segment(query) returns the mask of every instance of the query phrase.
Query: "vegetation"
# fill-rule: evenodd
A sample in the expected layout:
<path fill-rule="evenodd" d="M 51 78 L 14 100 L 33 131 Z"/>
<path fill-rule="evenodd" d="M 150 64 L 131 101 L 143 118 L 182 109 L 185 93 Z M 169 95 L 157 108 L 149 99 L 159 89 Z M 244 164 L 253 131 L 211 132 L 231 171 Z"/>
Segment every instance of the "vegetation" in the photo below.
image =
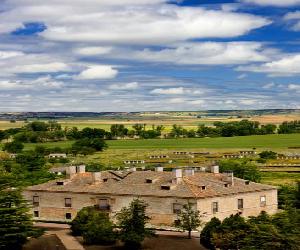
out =
<path fill-rule="evenodd" d="M 186 231 L 188 231 L 188 238 L 191 238 L 191 233 L 192 231 L 197 229 L 202 223 L 200 219 L 200 212 L 196 209 L 195 209 L 191 203 L 189 203 L 184 205 L 182 210 L 179 214 L 177 223 L 175 225 L 176 227 Z"/>
<path fill-rule="evenodd" d="M 244 160 L 223 160 L 219 163 L 220 169 L 221 172 L 232 171 L 235 177 L 236 177 L 255 182 L 260 182 L 261 178 L 261 173 L 256 165 L 252 162 L 247 159 L 242 159 Z"/>
<path fill-rule="evenodd" d="M 0 249 L 2 250 L 13 249 L 17 250 L 22 249 L 22 245 L 26 242 L 28 237 L 35 237 L 40 236 L 42 232 L 38 230 L 33 227 L 33 223 L 29 214 L 28 215 L 29 210 L 27 206 L 26 202 L 22 197 L 20 190 L 13 187 L 12 182 L 11 176 L 3 174 L 1 174 L 0 179 L 0 236 Z"/>
<path fill-rule="evenodd" d="M 80 210 L 74 220 L 72 221 L 71 226 L 72 234 L 76 236 L 82 235 L 84 240 L 84 244 L 92 244 L 109 245 L 114 243 L 117 237 L 117 235 L 114 229 L 114 224 L 110 221 L 108 213 L 102 212 L 103 211 L 98 211 L 93 207 L 87 207 Z"/>
<path fill-rule="evenodd" d="M 270 216 L 263 211 L 258 217 L 251 217 L 247 220 L 238 214 L 226 218 L 221 222 L 215 218 L 208 222 L 201 233 L 200 238 L 202 244 L 209 249 L 231 249 L 242 250 L 255 249 L 268 250 L 270 249 L 279 250 L 283 249 L 288 250 L 294 250 L 298 249 L 300 236 L 300 217 L 298 212 L 296 209 L 289 210 Z"/>
<path fill-rule="evenodd" d="M 146 223 L 151 219 L 146 214 L 146 210 L 147 204 L 142 201 L 138 199 L 134 199 L 128 207 L 123 208 L 117 215 L 118 222 L 118 226 L 120 230 L 119 237 L 125 244 L 125 248 L 133 250 L 134 249 L 139 249 L 143 240 L 149 236 L 153 236 L 153 231 L 146 228 Z"/>
<path fill-rule="evenodd" d="M 284 122 L 280 125 L 279 126 L 278 133 L 281 134 L 299 133 L 300 133 L 300 120 L 296 120 L 294 121 L 288 122 Z"/>
<path fill-rule="evenodd" d="M 277 155 L 277 153 L 272 151 L 264 151 L 259 154 L 259 155 L 261 159 L 276 159 Z"/>

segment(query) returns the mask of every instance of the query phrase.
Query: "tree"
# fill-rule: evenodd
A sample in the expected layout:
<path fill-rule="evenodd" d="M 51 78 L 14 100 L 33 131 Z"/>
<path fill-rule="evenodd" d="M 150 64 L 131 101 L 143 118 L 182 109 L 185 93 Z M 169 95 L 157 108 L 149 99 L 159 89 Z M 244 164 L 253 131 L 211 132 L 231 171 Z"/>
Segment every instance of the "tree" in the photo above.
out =
<path fill-rule="evenodd" d="M 260 158 L 265 159 L 276 159 L 277 155 L 277 153 L 272 151 L 261 151 L 263 152 L 259 153 Z"/>
<path fill-rule="evenodd" d="M 143 240 L 148 236 L 153 236 L 153 231 L 146 228 L 146 223 L 151 219 L 146 214 L 147 203 L 138 199 L 134 199 L 130 204 L 129 207 L 125 207 L 117 214 L 118 224 L 120 231 L 119 238 L 125 243 L 125 247 L 129 249 L 139 249 Z"/>
<path fill-rule="evenodd" d="M 209 249 L 215 249 L 215 248 L 212 241 L 213 235 L 215 233 L 218 231 L 221 225 L 221 222 L 218 218 L 214 217 L 209 222 L 205 224 L 205 227 L 201 230 L 200 239 L 200 243 L 204 246 Z"/>
<path fill-rule="evenodd" d="M 103 244 L 105 245 L 114 243 L 116 239 L 117 235 L 114 231 L 114 224 L 110 221 L 108 213 L 98 211 L 93 207 L 85 207 L 79 211 L 74 219 L 71 223 L 71 231 L 74 236 L 83 236 L 84 242 L 87 244 Z"/>
<path fill-rule="evenodd" d="M 26 202 L 22 197 L 20 190 L 13 188 L 8 181 L 9 177 L 4 175 L 0 177 L 0 234 L 0 250 L 4 250 L 11 249 L 17 250 L 22 249 L 22 245 L 26 242 L 28 237 L 33 236 L 39 236 L 42 232 L 37 230 L 33 227 L 33 223 L 29 214 L 29 210 L 27 206 Z"/>
<path fill-rule="evenodd" d="M 86 230 L 84 231 L 82 235 L 85 243 L 88 244 L 96 244 L 109 245 L 115 243 L 117 234 L 114 231 L 114 224 L 110 221 L 108 213 L 98 211 L 94 211 L 96 212 L 92 213 L 90 218 L 86 226 Z"/>
<path fill-rule="evenodd" d="M 21 142 L 15 141 L 11 142 L 9 142 L 4 144 L 3 150 L 8 152 L 11 153 L 19 153 L 23 150 L 24 146 Z"/>
<path fill-rule="evenodd" d="M 193 205 L 190 203 L 183 205 L 183 210 L 179 213 L 178 217 L 178 221 L 175 226 L 183 230 L 188 231 L 188 238 L 191 238 L 191 232 L 199 227 L 202 223 L 200 219 L 200 212 L 194 208 L 193 209 Z"/>
<path fill-rule="evenodd" d="M 79 153 L 85 155 L 94 153 L 96 151 L 103 151 L 106 147 L 107 149 L 107 145 L 103 139 L 99 138 L 94 138 L 92 139 L 88 138 L 84 138 L 79 140 L 78 140 L 72 145 L 71 150 L 72 153 L 75 154 Z"/>
<path fill-rule="evenodd" d="M 260 182 L 261 176 L 261 172 L 260 172 L 258 167 L 248 160 L 247 159 L 239 160 L 233 160 L 229 159 L 231 160 L 224 160 L 220 161 L 220 171 L 222 172 L 229 171 L 233 171 L 234 176 L 244 179 L 256 182 Z"/>

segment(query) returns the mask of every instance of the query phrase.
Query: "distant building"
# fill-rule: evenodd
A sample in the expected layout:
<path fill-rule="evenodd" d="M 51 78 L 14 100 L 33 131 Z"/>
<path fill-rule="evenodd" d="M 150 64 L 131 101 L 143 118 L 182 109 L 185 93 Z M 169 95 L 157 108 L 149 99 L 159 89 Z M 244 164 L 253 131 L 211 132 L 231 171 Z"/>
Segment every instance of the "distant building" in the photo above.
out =
<path fill-rule="evenodd" d="M 64 153 L 52 153 L 54 154 L 49 154 L 48 157 L 49 159 L 54 158 L 67 158 L 67 155 Z"/>
<path fill-rule="evenodd" d="M 132 200 L 136 198 L 143 199 L 149 206 L 146 211 L 151 218 L 151 224 L 158 226 L 172 226 L 184 204 L 191 203 L 194 208 L 204 214 L 203 220 L 208 221 L 214 217 L 224 219 L 232 214 L 239 213 L 243 216 L 256 216 L 263 210 L 273 215 L 277 210 L 277 189 L 272 186 L 256 183 L 234 177 L 232 173 L 219 174 L 218 166 L 212 166 L 211 173 L 205 172 L 197 172 L 193 169 L 176 169 L 172 172 L 166 171 L 161 167 L 157 167 L 155 171 L 121 171 L 85 172 L 85 166 L 73 167 L 67 169 L 67 179 L 54 180 L 46 183 L 29 187 L 23 192 L 24 196 L 32 205 L 31 211 L 35 220 L 52 221 L 70 221 L 75 217 L 78 211 L 84 207 L 91 206 L 109 213 L 112 217 L 124 207 L 129 205 Z"/>
<path fill-rule="evenodd" d="M 246 151 L 239 151 L 239 154 L 245 156 L 254 156 L 258 153 L 257 152 L 253 150 L 250 150 Z"/>
<path fill-rule="evenodd" d="M 139 164 L 143 164 L 146 162 L 143 160 L 125 160 L 123 163 L 127 165 Z"/>
<path fill-rule="evenodd" d="M 239 154 L 224 154 L 222 157 L 226 159 L 239 159 L 244 158 L 244 156 Z"/>
<path fill-rule="evenodd" d="M 152 155 L 148 157 L 151 159 L 165 159 L 170 157 L 167 155 Z"/>

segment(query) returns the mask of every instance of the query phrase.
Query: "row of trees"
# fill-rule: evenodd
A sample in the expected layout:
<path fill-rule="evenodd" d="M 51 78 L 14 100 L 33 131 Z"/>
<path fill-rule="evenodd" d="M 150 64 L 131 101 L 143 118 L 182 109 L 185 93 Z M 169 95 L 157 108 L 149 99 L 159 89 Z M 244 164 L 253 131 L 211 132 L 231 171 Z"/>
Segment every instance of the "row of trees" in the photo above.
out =
<path fill-rule="evenodd" d="M 246 219 L 238 214 L 225 218 L 222 222 L 216 218 L 211 219 L 211 221 L 207 223 L 201 232 L 200 241 L 207 249 L 217 249 L 248 250 L 253 249 L 268 250 L 272 249 L 273 250 L 295 250 L 299 249 L 300 241 L 300 213 L 295 209 L 290 209 L 290 210 L 278 213 L 272 216 L 268 215 L 266 212 L 262 212 L 259 216 Z"/>
<path fill-rule="evenodd" d="M 102 129 L 88 127 L 80 130 L 76 127 L 70 128 L 66 127 L 62 129 L 61 125 L 54 121 L 44 122 L 36 121 L 26 124 L 23 128 L 8 129 L 0 132 L 0 140 L 7 139 L 12 136 L 16 140 L 24 143 L 29 142 L 33 143 L 49 141 L 74 140 L 79 140 L 85 138 L 100 138 L 108 140 L 119 138 L 137 138 L 148 139 L 157 138 L 162 136 L 162 132 L 165 128 L 161 125 L 155 126 L 153 124 L 151 129 L 147 129 L 145 124 L 136 124 L 132 126 L 132 129 L 127 128 L 122 124 L 112 124 L 109 131 Z M 178 138 L 187 137 L 191 138 L 212 137 L 228 137 L 237 136 L 258 135 L 273 134 L 277 132 L 281 134 L 292 133 L 300 133 L 300 121 L 284 122 L 279 126 L 278 131 L 276 125 L 272 124 L 262 125 L 258 122 L 246 120 L 241 121 L 229 122 L 216 122 L 211 126 L 199 125 L 197 129 L 188 130 L 183 127 L 178 125 L 174 125 L 169 133 L 164 133 L 165 138 Z"/>

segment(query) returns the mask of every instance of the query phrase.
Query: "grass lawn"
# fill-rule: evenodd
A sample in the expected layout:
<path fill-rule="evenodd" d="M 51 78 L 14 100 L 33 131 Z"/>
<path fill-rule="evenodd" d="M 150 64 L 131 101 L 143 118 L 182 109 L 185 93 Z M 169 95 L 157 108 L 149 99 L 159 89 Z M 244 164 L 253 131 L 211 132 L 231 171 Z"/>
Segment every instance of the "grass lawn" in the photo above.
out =
<path fill-rule="evenodd" d="M 243 137 L 229 137 L 207 138 L 195 138 L 173 139 L 160 139 L 138 140 L 120 140 L 108 141 L 109 148 L 114 149 L 181 149 L 197 149 L 201 148 L 218 149 L 243 148 L 263 148 L 268 149 L 277 148 L 300 147 L 300 134 L 294 134 L 280 135 L 274 134 L 276 135 L 245 136 Z"/>
<path fill-rule="evenodd" d="M 297 182 L 295 181 L 300 181 L 300 173 L 296 173 L 278 172 L 262 172 L 262 178 L 261 182 L 266 184 L 275 185 L 293 185 Z"/>
<path fill-rule="evenodd" d="M 172 139 L 159 139 L 137 140 L 112 140 L 107 142 L 109 149 L 125 149 L 132 150 L 155 149 L 199 149 L 203 148 L 212 149 L 250 149 L 254 148 L 267 149 L 286 149 L 289 147 L 300 147 L 300 134 L 289 134 L 279 135 L 275 134 L 273 135 L 247 136 L 241 137 L 229 137 L 207 138 L 194 138 Z M 62 141 L 58 142 L 52 142 L 35 144 L 33 143 L 25 143 L 25 150 L 33 149 L 37 145 L 42 145 L 46 147 L 58 147 L 65 148 L 70 146 L 74 141 Z"/>

